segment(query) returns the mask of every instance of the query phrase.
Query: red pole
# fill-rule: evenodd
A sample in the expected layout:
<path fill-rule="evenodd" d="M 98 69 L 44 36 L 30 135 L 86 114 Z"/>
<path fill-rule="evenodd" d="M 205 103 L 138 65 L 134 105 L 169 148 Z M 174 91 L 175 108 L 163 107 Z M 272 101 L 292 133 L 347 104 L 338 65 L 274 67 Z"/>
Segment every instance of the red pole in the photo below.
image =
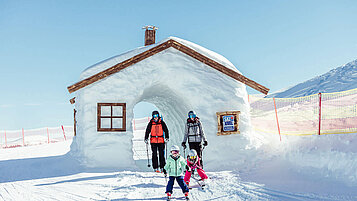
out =
<path fill-rule="evenodd" d="M 50 143 L 49 136 L 49 131 L 47 126 L 47 130 L 48 140 L 48 145 Z"/>
<path fill-rule="evenodd" d="M 281 136 L 279 124 L 278 119 L 277 110 L 276 105 L 275 98 L 273 98 L 275 111 L 276 115 L 277 126 L 280 138 L 280 142 L 281 140 Z"/>
<path fill-rule="evenodd" d="M 319 122 L 318 135 L 322 134 L 321 133 L 321 116 L 322 102 L 322 97 L 321 93 L 318 94 L 319 98 Z"/>
<path fill-rule="evenodd" d="M 25 146 L 24 137 L 24 129 L 22 127 L 22 131 L 23 141 L 23 146 Z"/>
<path fill-rule="evenodd" d="M 5 148 L 7 148 L 7 143 L 6 130 L 4 130 L 5 132 Z"/>
<path fill-rule="evenodd" d="M 62 124 L 61 126 L 62 128 L 65 141 L 66 141 L 66 138 L 64 128 Z"/>

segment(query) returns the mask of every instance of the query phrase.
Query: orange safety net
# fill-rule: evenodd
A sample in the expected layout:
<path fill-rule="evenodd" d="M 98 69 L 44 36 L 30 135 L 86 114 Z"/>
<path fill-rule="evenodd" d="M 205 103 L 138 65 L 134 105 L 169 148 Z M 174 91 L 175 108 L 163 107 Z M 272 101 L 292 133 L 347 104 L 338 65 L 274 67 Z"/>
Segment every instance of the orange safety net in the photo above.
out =
<path fill-rule="evenodd" d="M 316 94 L 308 96 L 295 98 L 264 98 L 250 95 L 249 100 L 251 108 L 251 115 L 252 125 L 255 130 L 273 134 L 288 135 L 305 135 L 332 134 L 357 133 L 357 114 L 356 110 L 357 98 L 357 89 L 350 90 L 341 92 Z"/>

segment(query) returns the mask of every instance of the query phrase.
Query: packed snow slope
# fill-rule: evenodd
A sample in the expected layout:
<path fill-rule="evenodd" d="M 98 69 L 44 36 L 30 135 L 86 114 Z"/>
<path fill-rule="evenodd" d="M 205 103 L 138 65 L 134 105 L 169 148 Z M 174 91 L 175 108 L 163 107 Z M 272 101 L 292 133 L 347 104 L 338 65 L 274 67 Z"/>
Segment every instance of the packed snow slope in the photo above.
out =
<path fill-rule="evenodd" d="M 15 200 L 93 200 L 165 200 L 165 193 L 166 180 L 162 174 L 155 173 L 149 168 L 145 171 L 139 171 L 134 169 L 130 171 L 120 171 L 113 169 L 90 169 L 80 166 L 68 152 L 71 141 L 67 141 L 58 143 L 6 149 L 2 149 L 0 153 L 0 200 L 10 201 Z M 311 144 L 306 145 L 305 149 L 301 146 L 299 157 L 287 164 L 282 157 L 278 164 L 271 159 L 270 154 L 266 153 L 267 158 L 263 160 L 252 159 L 247 166 L 256 166 L 248 170 L 241 170 L 206 172 L 210 178 L 204 191 L 194 184 L 190 194 L 191 200 L 215 200 L 219 201 L 248 200 L 356 200 L 357 196 L 354 188 L 348 186 L 343 183 L 316 175 L 312 168 L 302 168 L 294 163 L 301 162 L 302 158 L 306 157 L 310 160 L 315 160 L 317 167 L 320 161 L 308 156 L 310 151 L 316 152 L 315 157 L 319 153 L 324 156 L 326 162 L 331 158 L 338 161 L 343 165 L 349 160 L 347 156 L 348 148 L 356 150 L 357 141 L 352 139 L 350 144 L 344 148 L 345 155 L 332 155 L 325 149 L 319 151 L 321 147 L 311 150 L 307 148 L 316 145 L 316 140 Z M 175 200 L 183 200 L 183 195 L 179 187 L 175 183 L 173 196 Z M 256 182 L 245 179 L 241 176 L 248 176 L 253 175 Z M 268 185 L 275 182 L 280 184 L 280 188 Z M 325 144 L 332 143 L 327 139 L 321 139 Z M 335 144 L 336 149 L 342 148 L 341 145 Z M 228 150 L 221 150 L 231 155 Z M 301 189 L 304 185 L 305 190 Z"/>
<path fill-rule="evenodd" d="M 318 76 L 302 83 L 301 83 L 282 91 L 268 95 L 267 97 L 285 98 L 292 97 L 298 97 L 305 96 L 318 93 L 327 93 L 343 91 L 351 89 L 357 88 L 357 60 L 355 60 L 342 66 L 334 69 L 320 76 Z"/>

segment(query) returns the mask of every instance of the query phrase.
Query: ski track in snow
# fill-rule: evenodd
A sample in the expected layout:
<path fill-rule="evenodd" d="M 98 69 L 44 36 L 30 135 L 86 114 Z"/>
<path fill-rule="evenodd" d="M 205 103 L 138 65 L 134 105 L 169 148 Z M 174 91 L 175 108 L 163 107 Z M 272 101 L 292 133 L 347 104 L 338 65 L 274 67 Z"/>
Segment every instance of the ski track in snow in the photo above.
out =
<path fill-rule="evenodd" d="M 165 178 L 162 174 L 151 172 L 140 172 L 122 171 L 124 172 L 100 173 L 83 173 L 62 177 L 40 179 L 14 182 L 2 183 L 0 191 L 0 200 L 130 200 L 166 200 L 165 192 L 166 186 Z M 241 181 L 237 175 L 228 171 L 222 172 L 209 172 L 207 173 L 210 178 L 204 190 L 194 187 L 190 190 L 191 200 L 289 200 L 348 200 L 348 198 L 330 197 L 326 197 L 314 195 L 300 195 L 270 190 L 259 184 Z M 173 200 L 184 200 L 182 192 L 177 183 L 175 183 L 173 194 Z"/>
<path fill-rule="evenodd" d="M 59 143 L 2 150 L 4 152 L 0 156 L 0 200 L 9 201 L 34 200 L 38 201 L 57 200 L 129 200 L 166 200 L 166 196 L 165 191 L 167 182 L 163 174 L 151 172 L 152 168 L 147 168 L 147 171 L 123 171 L 92 169 L 85 169 L 78 166 L 73 159 L 66 153 L 70 148 L 71 141 Z M 252 182 L 248 182 L 241 179 L 240 174 L 232 171 L 220 171 L 218 172 L 206 172 L 210 179 L 206 182 L 206 186 L 204 190 L 200 189 L 195 181 L 192 178 L 191 183 L 193 187 L 190 191 L 190 196 L 191 200 L 202 200 L 206 201 L 213 200 L 223 201 L 258 200 L 351 200 L 357 200 L 357 197 L 345 195 L 331 195 L 291 193 L 267 188 L 264 184 L 260 184 Z M 173 200 L 184 200 L 183 194 L 177 183 L 175 183 L 173 193 Z M 264 167 L 255 163 L 258 167 L 255 171 L 262 172 Z M 253 170 L 249 171 L 255 174 Z"/>

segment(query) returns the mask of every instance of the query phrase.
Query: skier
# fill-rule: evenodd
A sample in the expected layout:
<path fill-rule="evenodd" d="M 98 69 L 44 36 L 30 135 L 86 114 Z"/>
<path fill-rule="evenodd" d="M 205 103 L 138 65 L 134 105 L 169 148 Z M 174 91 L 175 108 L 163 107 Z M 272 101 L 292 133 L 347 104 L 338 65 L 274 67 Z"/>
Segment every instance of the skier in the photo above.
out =
<path fill-rule="evenodd" d="M 203 130 L 202 124 L 199 119 L 193 111 L 189 111 L 188 116 L 187 122 L 185 128 L 184 138 L 182 144 L 183 148 L 186 149 L 186 141 L 188 138 L 189 147 L 190 151 L 192 149 L 196 150 L 197 153 L 200 159 L 200 163 L 202 167 L 203 166 L 202 155 L 202 146 L 201 142 L 203 141 L 203 146 L 207 146 L 208 144 L 206 137 Z"/>
<path fill-rule="evenodd" d="M 199 157 L 197 154 L 196 150 L 192 149 L 191 149 L 187 157 L 187 165 L 190 167 L 191 171 L 186 171 L 184 179 L 185 183 L 189 186 L 190 179 L 191 177 L 191 173 L 192 175 L 197 168 L 197 172 L 201 178 L 202 183 L 200 184 L 202 188 L 205 185 L 204 182 L 208 178 L 205 172 L 201 166 Z"/>
<path fill-rule="evenodd" d="M 171 153 L 167 160 L 167 163 L 164 168 L 164 173 L 166 177 L 167 173 L 169 175 L 169 179 L 168 183 L 166 187 L 167 200 L 170 200 L 172 192 L 175 179 L 181 188 L 183 193 L 185 194 L 185 199 L 189 201 L 189 199 L 188 195 L 189 191 L 188 187 L 184 181 L 183 177 L 183 173 L 185 169 L 190 172 L 190 168 L 187 166 L 186 161 L 183 157 L 180 156 L 179 151 L 179 146 L 175 145 L 171 147 L 170 152 Z"/>
<path fill-rule="evenodd" d="M 153 111 L 152 114 L 152 118 L 148 124 L 146 128 L 145 138 L 144 140 L 147 145 L 148 143 L 149 133 L 150 135 L 150 141 L 152 152 L 152 163 L 154 171 L 159 173 L 161 169 L 161 173 L 162 172 L 165 165 L 165 159 L 164 155 L 165 143 L 169 141 L 169 132 L 167 127 L 164 121 L 160 118 L 159 113 L 158 111 Z M 158 164 L 158 159 L 157 152 L 159 152 L 159 162 Z M 160 166 L 160 170 L 158 169 Z"/>

